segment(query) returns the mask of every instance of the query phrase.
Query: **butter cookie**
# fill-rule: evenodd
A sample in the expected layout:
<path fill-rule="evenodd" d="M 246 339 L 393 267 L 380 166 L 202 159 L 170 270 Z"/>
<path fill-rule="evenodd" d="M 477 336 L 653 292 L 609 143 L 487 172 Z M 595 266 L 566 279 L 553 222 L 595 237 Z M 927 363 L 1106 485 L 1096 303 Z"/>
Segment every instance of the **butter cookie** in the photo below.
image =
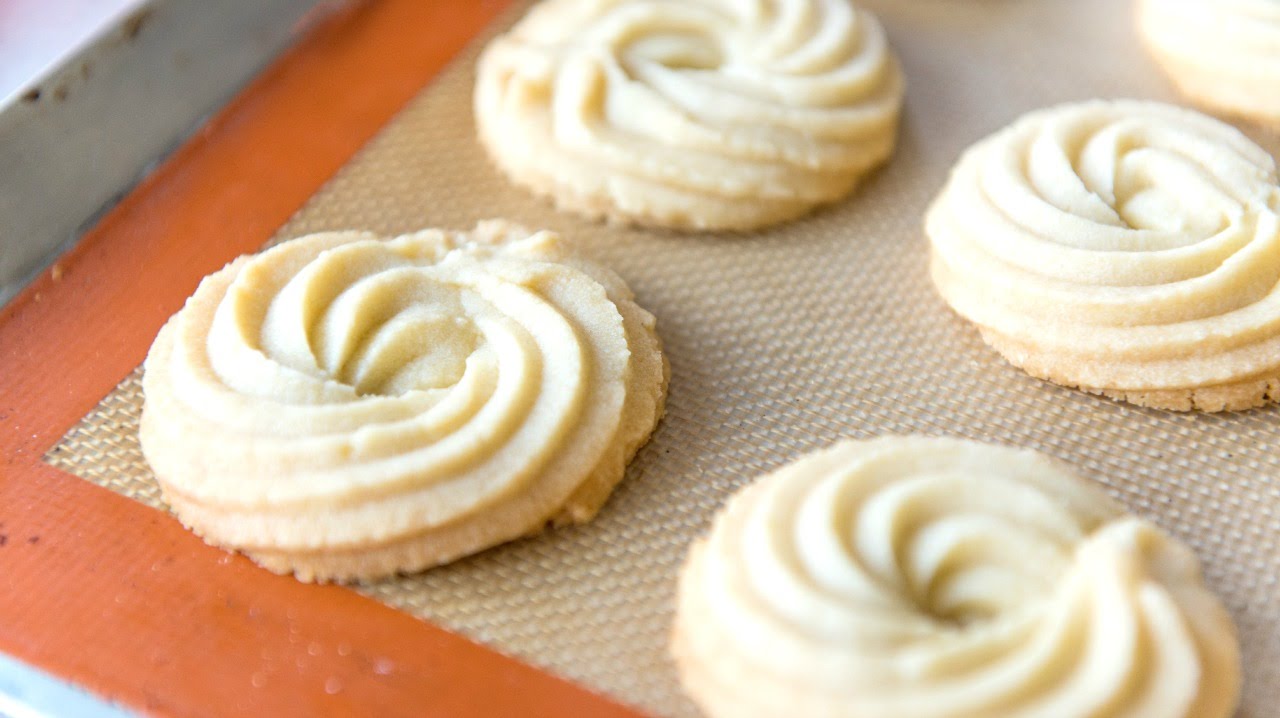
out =
<path fill-rule="evenodd" d="M 620 277 L 571 253 L 557 236 L 493 221 L 468 232 L 424 231 L 387 240 L 364 232 L 321 233 L 289 241 L 254 256 L 242 257 L 210 276 L 159 333 L 146 361 L 140 442 L 168 501 L 182 522 L 211 543 L 243 552 L 271 570 L 310 580 L 368 579 L 438 565 L 557 524 L 585 522 L 599 509 L 662 414 L 668 372 L 651 315 L 638 306 Z"/>
<path fill-rule="evenodd" d="M 1060 464 L 1038 453 L 949 439 L 891 437 L 842 443 L 784 467 L 736 494 L 716 519 L 708 537 L 693 546 L 680 579 L 672 647 L 684 685 L 709 718 L 770 718 L 782 716 L 841 718 L 983 718 L 1082 717 L 1230 718 L 1240 690 L 1240 656 L 1233 623 L 1218 599 L 1205 588 L 1193 552 L 1149 523 L 1125 514 L 1107 495 Z"/>
<path fill-rule="evenodd" d="M 926 216 L 926 232 L 932 244 L 932 278 L 941 295 L 959 314 L 977 324 L 985 340 L 1016 365 L 1041 378 L 1155 408 L 1214 411 L 1245 409 L 1280 399 L 1280 227 L 1276 167 L 1271 156 L 1231 126 L 1195 112 L 1156 103 L 1129 101 L 1092 101 L 1033 112 L 966 151 Z"/>
<path fill-rule="evenodd" d="M 780 0 L 776 2 L 693 0 L 548 0 L 537 4 L 511 31 L 493 41 L 480 59 L 474 99 L 478 136 L 494 161 L 515 182 L 552 199 L 563 209 L 633 224 L 701 230 L 746 230 L 790 219 L 849 194 L 864 175 L 887 160 L 894 148 L 904 80 L 878 20 L 848 0 Z"/>
<path fill-rule="evenodd" d="M 1273 0 L 1138 0 L 1137 25 L 1146 46 L 1182 93 L 1207 108 L 1245 117 L 1273 126 L 1280 126 L 1280 3 Z"/>

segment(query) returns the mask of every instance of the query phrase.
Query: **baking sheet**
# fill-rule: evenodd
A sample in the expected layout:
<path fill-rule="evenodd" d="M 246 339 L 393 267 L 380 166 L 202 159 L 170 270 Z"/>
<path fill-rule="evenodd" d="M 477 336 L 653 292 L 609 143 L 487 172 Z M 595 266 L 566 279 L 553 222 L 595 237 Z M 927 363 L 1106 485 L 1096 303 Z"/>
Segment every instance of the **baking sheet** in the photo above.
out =
<path fill-rule="evenodd" d="M 770 469 L 839 438 L 908 432 L 969 437 L 1035 448 L 1067 460 L 1134 510 L 1192 545 L 1204 562 L 1208 583 L 1225 599 L 1241 630 L 1246 676 L 1243 717 L 1267 717 L 1280 699 L 1280 432 L 1280 408 L 1217 416 L 1184 415 L 1137 408 L 1036 381 L 1007 365 L 933 293 L 927 275 L 927 246 L 920 228 L 923 213 L 961 149 L 1031 108 L 1094 97 L 1177 98 L 1135 40 L 1129 3 L 1110 0 L 877 0 L 863 3 L 881 16 L 908 75 L 907 109 L 898 154 L 855 197 L 806 219 L 756 234 L 695 236 L 608 227 L 561 214 L 504 181 L 475 143 L 469 102 L 477 44 L 412 103 L 279 231 L 276 241 L 320 230 L 355 227 L 393 234 L 426 226 L 465 227 L 495 215 L 562 231 L 626 278 L 658 321 L 673 370 L 667 416 L 603 512 L 593 523 L 504 546 L 443 568 L 357 589 L 391 605 L 449 627 L 654 713 L 681 718 L 697 714 L 681 693 L 665 651 L 676 572 L 688 544 L 732 491 Z M 82 477 L 158 507 L 158 495 L 135 441 L 141 394 L 135 371 L 48 454 L 48 461 Z M 1245 126 L 1247 132 L 1275 154 L 1280 136 Z"/>

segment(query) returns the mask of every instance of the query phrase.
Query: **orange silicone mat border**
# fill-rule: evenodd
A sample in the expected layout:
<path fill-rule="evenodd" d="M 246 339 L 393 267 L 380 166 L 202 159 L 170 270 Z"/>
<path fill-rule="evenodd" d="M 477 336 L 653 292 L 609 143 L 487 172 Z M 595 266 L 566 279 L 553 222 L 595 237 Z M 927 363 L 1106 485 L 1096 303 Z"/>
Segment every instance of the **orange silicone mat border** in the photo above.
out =
<path fill-rule="evenodd" d="M 207 546 L 166 515 L 52 468 L 41 460 L 47 450 L 142 360 L 155 332 L 205 275 L 239 254 L 255 250 L 472 38 L 508 6 L 509 0 L 371 0 L 321 23 L 126 198 L 49 270 L 0 312 L 0 650 L 144 713 L 179 716 L 260 715 L 406 715 L 460 718 L 583 716 L 636 718 L 640 713 L 341 587 L 304 585 Z"/>

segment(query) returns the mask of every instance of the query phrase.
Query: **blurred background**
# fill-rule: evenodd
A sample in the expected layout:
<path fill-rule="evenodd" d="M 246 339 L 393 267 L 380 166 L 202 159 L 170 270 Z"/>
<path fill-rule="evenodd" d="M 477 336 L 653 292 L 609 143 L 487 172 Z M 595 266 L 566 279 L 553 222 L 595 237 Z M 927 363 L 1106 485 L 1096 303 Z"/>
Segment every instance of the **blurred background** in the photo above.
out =
<path fill-rule="evenodd" d="M 336 11 L 357 4 L 354 0 L 257 0 L 248 3 L 224 0 L 0 0 L 0 306 L 62 250 L 105 209 L 132 187 L 152 167 L 306 29 Z"/>

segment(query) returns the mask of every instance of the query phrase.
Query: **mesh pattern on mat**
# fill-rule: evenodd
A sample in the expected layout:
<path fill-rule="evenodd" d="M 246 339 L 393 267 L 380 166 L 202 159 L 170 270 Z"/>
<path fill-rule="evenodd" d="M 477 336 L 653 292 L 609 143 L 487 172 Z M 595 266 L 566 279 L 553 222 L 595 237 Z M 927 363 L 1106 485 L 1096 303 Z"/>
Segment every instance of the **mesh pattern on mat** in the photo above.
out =
<path fill-rule="evenodd" d="M 561 215 L 509 185 L 491 169 L 474 141 L 469 102 L 475 48 L 403 111 L 280 231 L 276 240 L 325 229 L 364 228 L 393 233 L 429 226 L 468 227 L 481 217 L 502 216 L 563 231 L 622 274 L 657 318 L 673 368 L 667 417 L 599 518 L 591 524 L 508 545 L 423 575 L 359 587 L 382 602 L 443 624 L 660 715 L 693 716 L 665 654 L 675 574 L 687 545 L 731 492 L 759 474 L 840 437 L 902 432 L 958 435 L 1036 448 L 1067 460 L 1135 510 L 1190 543 L 1203 559 L 1209 583 L 1227 602 L 1241 630 L 1247 676 L 1242 716 L 1269 716 L 1280 699 L 1280 457 L 1280 409 L 1224 416 L 1189 416 L 1140 409 L 1041 383 L 1004 364 L 930 289 L 920 217 L 961 149 L 1030 108 L 1093 96 L 1175 98 L 1133 40 L 1129 3 L 1110 0 L 962 3 L 867 1 L 884 21 L 909 73 L 908 109 L 898 155 L 853 198 L 811 218 L 756 235 L 716 238 L 640 232 L 591 224 Z M 135 438 L 141 391 L 133 374 L 55 448 L 48 459 L 71 472 L 156 506 L 157 497 Z M 1280 149 L 1280 137 L 1250 130 L 1270 150 Z"/>

